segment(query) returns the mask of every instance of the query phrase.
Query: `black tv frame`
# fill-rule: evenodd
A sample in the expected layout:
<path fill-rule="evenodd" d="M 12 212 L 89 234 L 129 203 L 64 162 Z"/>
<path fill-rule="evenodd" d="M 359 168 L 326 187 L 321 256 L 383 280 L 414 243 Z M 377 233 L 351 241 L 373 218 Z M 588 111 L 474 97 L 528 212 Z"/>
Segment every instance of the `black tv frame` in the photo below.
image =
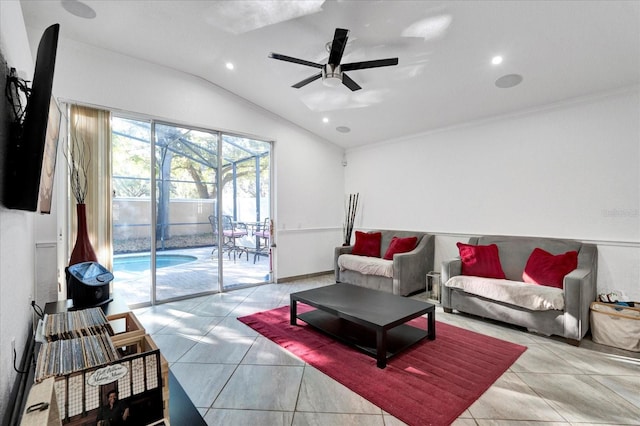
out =
<path fill-rule="evenodd" d="M 45 148 L 48 123 L 59 31 L 59 24 L 53 24 L 44 31 L 38 46 L 33 82 L 27 101 L 23 123 L 13 123 L 9 134 L 3 186 L 3 205 L 10 209 L 33 211 L 37 210 L 43 159 Z"/>

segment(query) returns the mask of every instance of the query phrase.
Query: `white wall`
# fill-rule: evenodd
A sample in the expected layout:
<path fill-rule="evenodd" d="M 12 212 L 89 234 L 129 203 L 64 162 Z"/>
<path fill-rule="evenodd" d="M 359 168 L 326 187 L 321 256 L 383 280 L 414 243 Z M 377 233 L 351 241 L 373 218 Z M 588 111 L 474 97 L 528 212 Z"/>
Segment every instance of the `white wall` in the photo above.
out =
<path fill-rule="evenodd" d="M 437 244 L 436 266 L 442 259 L 456 254 L 455 242 L 474 234 L 532 235 L 575 239 L 597 243 L 599 247 L 599 270 L 598 285 L 600 289 L 621 289 L 636 300 L 640 300 L 640 140 L 640 99 L 638 87 L 551 106 L 538 110 L 442 130 L 376 146 L 347 151 L 346 192 L 360 192 L 363 210 L 359 226 L 369 228 L 413 229 L 454 235 L 440 238 Z"/>
<path fill-rule="evenodd" d="M 13 355 L 11 349 L 11 341 L 14 337 L 17 352 L 18 366 L 22 357 L 32 320 L 30 301 L 34 287 L 34 259 L 35 255 L 34 232 L 34 214 L 0 207 L 0 422 L 4 421 L 10 409 L 9 398 L 18 377 L 13 368 Z M 17 1 L 0 1 L 0 47 L 9 67 L 14 67 L 22 78 L 31 79 L 33 72 L 33 64 L 20 6 Z M 0 140 L 2 147 L 2 153 L 6 152 L 6 140 Z M 0 168 L 0 174 L 5 173 Z"/>
<path fill-rule="evenodd" d="M 344 180 L 342 162 L 343 150 L 332 144 L 293 125 L 287 121 L 227 92 L 208 82 L 173 70 L 62 38 L 59 43 L 53 93 L 59 98 L 142 114 L 181 123 L 207 128 L 233 131 L 253 135 L 266 140 L 274 141 L 274 163 L 276 174 L 272 190 L 275 194 L 277 259 L 275 269 L 278 279 L 321 271 L 331 271 L 333 247 L 340 243 Z M 319 242 L 315 236 L 319 231 L 329 236 Z M 32 47 L 37 40 L 34 32 L 31 36 Z M 300 245 L 308 248 L 300 251 Z"/>

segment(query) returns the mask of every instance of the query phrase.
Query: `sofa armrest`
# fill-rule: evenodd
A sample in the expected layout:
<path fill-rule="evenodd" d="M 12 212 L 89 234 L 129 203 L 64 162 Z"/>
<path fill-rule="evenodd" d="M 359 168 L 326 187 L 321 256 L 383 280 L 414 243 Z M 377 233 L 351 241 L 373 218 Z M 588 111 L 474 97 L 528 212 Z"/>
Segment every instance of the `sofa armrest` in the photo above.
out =
<path fill-rule="evenodd" d="M 340 282 L 339 278 L 339 274 L 338 257 L 343 254 L 348 254 L 352 253 L 353 247 L 355 246 L 352 245 L 348 246 L 343 246 L 335 247 L 334 254 L 334 270 L 335 278 L 336 282 Z"/>
<path fill-rule="evenodd" d="M 565 277 L 563 282 L 565 302 L 565 338 L 572 339 L 579 341 L 583 338 L 589 328 L 589 309 L 590 305 L 595 299 L 595 278 L 593 280 L 594 270 L 585 268 L 580 268 L 573 271 Z"/>
<path fill-rule="evenodd" d="M 414 249 L 409 252 L 395 254 L 393 257 L 393 294 L 401 295 L 405 296 L 417 291 L 425 289 L 426 283 L 426 274 L 433 269 L 433 265 L 435 238 L 433 235 L 425 234 Z"/>
<path fill-rule="evenodd" d="M 460 257 L 442 261 L 441 266 L 441 286 L 440 290 L 441 298 L 441 303 L 443 308 L 451 309 L 451 288 L 444 286 L 445 283 L 452 277 L 457 276 L 462 274 L 461 269 L 462 263 Z"/>
<path fill-rule="evenodd" d="M 454 276 L 462 275 L 461 268 L 462 263 L 460 257 L 442 261 L 441 266 L 441 283 L 445 284 L 444 283 Z"/>
<path fill-rule="evenodd" d="M 590 304 L 596 299 L 597 291 L 596 276 L 597 278 L 597 246 L 590 244 L 583 244 L 579 252 L 578 259 L 578 268 L 568 274 L 564 278 L 563 283 L 565 302 L 565 338 L 572 339 L 579 341 L 582 339 L 589 329 Z"/>

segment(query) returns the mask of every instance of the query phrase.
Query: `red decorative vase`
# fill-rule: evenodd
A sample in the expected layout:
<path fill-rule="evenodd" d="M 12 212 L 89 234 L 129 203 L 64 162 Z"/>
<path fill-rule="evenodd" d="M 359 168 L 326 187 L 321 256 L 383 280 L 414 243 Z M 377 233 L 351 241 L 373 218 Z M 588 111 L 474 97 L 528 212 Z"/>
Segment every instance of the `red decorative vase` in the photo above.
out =
<path fill-rule="evenodd" d="M 86 204 L 77 204 L 77 233 L 76 242 L 69 262 L 69 266 L 79 263 L 91 261 L 97 262 L 97 257 L 89 239 L 86 218 Z"/>

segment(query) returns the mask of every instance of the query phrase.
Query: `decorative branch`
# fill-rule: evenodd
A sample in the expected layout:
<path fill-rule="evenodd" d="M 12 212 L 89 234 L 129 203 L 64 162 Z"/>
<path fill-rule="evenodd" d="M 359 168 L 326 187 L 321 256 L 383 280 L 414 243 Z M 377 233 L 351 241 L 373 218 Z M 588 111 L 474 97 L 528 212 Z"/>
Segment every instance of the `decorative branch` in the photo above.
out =
<path fill-rule="evenodd" d="M 351 194 L 350 193 L 347 201 L 345 205 L 345 221 L 343 225 L 343 229 L 344 245 L 350 245 L 352 233 L 353 232 L 358 205 L 359 193 Z"/>
<path fill-rule="evenodd" d="M 71 190 L 75 199 L 78 204 L 84 204 L 86 197 L 88 186 L 87 178 L 90 165 L 90 148 L 83 136 L 82 131 L 79 129 L 78 122 L 80 118 L 77 114 L 75 118 L 76 121 L 70 130 L 69 138 L 70 142 L 64 152 L 68 167 L 70 180 Z"/>

